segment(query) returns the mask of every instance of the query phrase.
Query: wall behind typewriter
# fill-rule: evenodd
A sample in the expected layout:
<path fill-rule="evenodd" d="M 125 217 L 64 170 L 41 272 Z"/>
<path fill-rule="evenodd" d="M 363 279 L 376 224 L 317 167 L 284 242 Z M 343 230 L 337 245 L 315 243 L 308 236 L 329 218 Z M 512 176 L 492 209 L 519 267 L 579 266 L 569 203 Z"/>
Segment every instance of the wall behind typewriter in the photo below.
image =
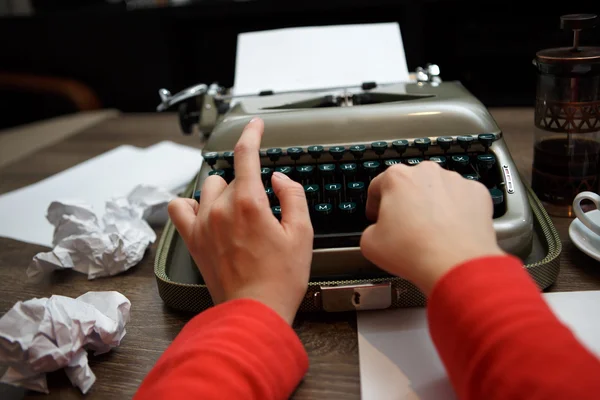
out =
<path fill-rule="evenodd" d="M 33 2 L 37 8 L 36 14 L 28 17 L 8 17 L 0 20 L 2 47 L 0 70 L 74 78 L 91 87 L 99 96 L 103 106 L 117 108 L 125 112 L 153 112 L 158 101 L 157 90 L 164 86 L 174 92 L 195 83 L 216 81 L 226 85 L 232 85 L 235 59 L 236 37 L 239 32 L 294 26 L 395 21 L 400 23 L 410 70 L 431 61 L 439 64 L 444 80 L 459 80 L 488 106 L 530 106 L 534 103 L 535 71 L 531 63 L 536 51 L 543 48 L 570 45 L 571 35 L 560 31 L 559 18 L 561 14 L 581 12 L 600 13 L 600 2 L 583 0 L 553 4 L 549 1 L 537 2 L 424 0 L 420 1 L 403 0 L 287 1 L 252 0 L 241 2 L 222 1 L 197 1 L 192 6 L 128 10 L 120 4 L 112 5 L 102 1 L 76 2 Z M 1 95 L 0 105 L 4 111 L 0 127 L 40 118 L 28 103 Z M 582 43 L 600 45 L 600 27 L 582 34 Z"/>

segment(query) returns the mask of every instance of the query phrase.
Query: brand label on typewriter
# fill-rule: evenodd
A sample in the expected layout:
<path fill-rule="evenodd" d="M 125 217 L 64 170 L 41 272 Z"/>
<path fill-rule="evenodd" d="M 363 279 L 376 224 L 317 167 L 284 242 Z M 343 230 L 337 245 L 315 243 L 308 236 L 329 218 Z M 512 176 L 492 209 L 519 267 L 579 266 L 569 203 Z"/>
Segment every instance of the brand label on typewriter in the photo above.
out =
<path fill-rule="evenodd" d="M 507 193 L 511 194 L 514 193 L 514 186 L 511 173 L 508 166 L 507 165 L 503 165 L 502 170 L 503 170 L 504 178 L 506 185 L 506 189 Z"/>

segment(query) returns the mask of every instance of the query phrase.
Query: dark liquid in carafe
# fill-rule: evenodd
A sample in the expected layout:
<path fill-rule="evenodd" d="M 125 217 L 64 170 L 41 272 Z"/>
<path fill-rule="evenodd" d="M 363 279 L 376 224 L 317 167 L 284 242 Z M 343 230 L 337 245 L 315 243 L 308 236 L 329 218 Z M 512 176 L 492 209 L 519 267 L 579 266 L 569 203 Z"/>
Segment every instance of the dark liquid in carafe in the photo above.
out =
<path fill-rule="evenodd" d="M 534 146 L 534 156 L 532 176 L 532 188 L 541 200 L 560 206 L 569 206 L 578 193 L 584 191 L 598 192 L 598 176 L 600 156 L 600 144 L 594 140 L 578 138 L 576 139 L 559 138 L 542 140 Z"/>

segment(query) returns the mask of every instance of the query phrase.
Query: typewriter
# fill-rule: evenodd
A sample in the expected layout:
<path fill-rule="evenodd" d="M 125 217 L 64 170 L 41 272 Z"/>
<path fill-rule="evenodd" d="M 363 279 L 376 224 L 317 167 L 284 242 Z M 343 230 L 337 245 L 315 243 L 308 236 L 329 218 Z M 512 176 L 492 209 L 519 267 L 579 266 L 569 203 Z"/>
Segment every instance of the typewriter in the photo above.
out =
<path fill-rule="evenodd" d="M 502 132 L 483 104 L 458 82 L 442 82 L 436 64 L 417 69 L 414 81 L 383 84 L 368 82 L 356 86 L 276 93 L 267 91 L 254 95 L 236 96 L 217 84 L 193 86 L 174 95 L 165 89 L 158 90 L 162 101 L 156 109 L 161 112 L 178 106 L 181 130 L 186 134 L 191 134 L 196 124 L 205 141 L 203 152 L 204 159 L 196 181 L 194 194 L 198 199 L 204 179 L 216 173 L 230 183 L 235 177 L 235 155 L 233 149 L 245 125 L 256 115 L 264 119 L 265 129 L 260 151 L 262 180 L 274 215 L 279 217 L 281 210 L 270 184 L 270 177 L 274 171 L 282 172 L 303 185 L 314 229 L 312 279 L 356 279 L 389 276 L 364 258 L 359 248 L 361 234 L 370 222 L 364 216 L 369 184 L 376 176 L 398 162 L 413 167 L 426 159 L 435 162 L 444 168 L 458 172 L 465 178 L 479 181 L 487 187 L 494 206 L 493 223 L 500 248 L 523 259 L 531 252 L 533 237 L 533 218 L 526 191 L 503 138 Z"/>

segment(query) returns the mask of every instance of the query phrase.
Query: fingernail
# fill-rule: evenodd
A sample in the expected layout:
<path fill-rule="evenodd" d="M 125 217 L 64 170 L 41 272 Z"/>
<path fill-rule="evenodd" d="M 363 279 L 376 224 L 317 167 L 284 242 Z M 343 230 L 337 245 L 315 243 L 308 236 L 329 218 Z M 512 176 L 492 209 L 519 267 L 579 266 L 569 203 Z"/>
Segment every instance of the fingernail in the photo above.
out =
<path fill-rule="evenodd" d="M 276 179 L 289 180 L 291 179 L 285 174 L 275 171 L 277 172 L 273 172 L 273 177 L 278 178 Z"/>
<path fill-rule="evenodd" d="M 251 123 L 253 123 L 261 119 L 259 117 L 255 117 L 251 119 L 250 122 Z"/>

